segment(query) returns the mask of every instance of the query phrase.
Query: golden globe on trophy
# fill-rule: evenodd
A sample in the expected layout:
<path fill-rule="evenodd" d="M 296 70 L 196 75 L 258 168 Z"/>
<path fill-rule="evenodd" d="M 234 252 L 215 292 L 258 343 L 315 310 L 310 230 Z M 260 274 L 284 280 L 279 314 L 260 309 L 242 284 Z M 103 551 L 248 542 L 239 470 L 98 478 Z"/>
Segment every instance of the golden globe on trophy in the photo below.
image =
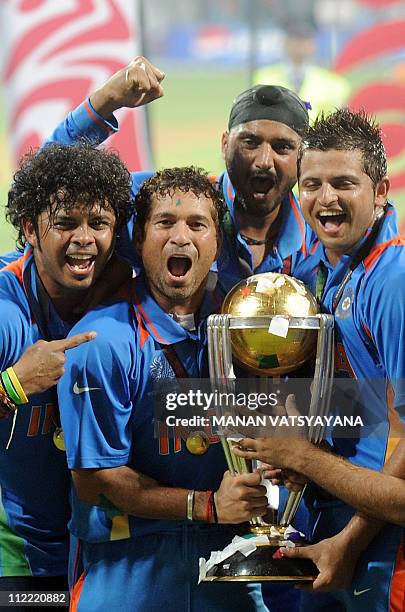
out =
<path fill-rule="evenodd" d="M 308 398 L 308 417 L 322 417 L 328 414 L 332 386 L 333 370 L 333 315 L 319 314 L 317 301 L 302 282 L 286 275 L 275 273 L 265 273 L 251 276 L 237 284 L 229 293 L 223 303 L 222 314 L 210 316 L 208 320 L 208 336 L 209 366 L 211 383 L 215 390 L 234 392 L 236 379 L 234 372 L 236 367 L 256 376 L 278 378 L 292 372 L 312 360 L 314 364 L 311 373 Z M 273 512 L 271 525 L 259 517 L 250 520 L 250 533 L 245 536 L 246 544 L 239 538 L 223 551 L 214 552 L 207 563 L 201 559 L 203 568 L 200 578 L 205 581 L 249 581 L 256 582 L 269 581 L 298 582 L 313 581 L 318 572 L 314 564 L 308 560 L 289 559 L 276 553 L 280 547 L 290 544 L 295 546 L 304 545 L 304 540 L 290 526 L 304 490 L 298 493 L 290 492 L 279 522 L 276 521 L 277 512 Z M 233 473 L 251 472 L 258 466 L 237 456 L 231 450 L 237 439 L 225 426 L 219 433 L 229 469 Z M 321 441 L 324 431 L 321 419 L 313 419 L 319 424 L 309 426 L 307 436 L 314 443 Z M 229 411 L 229 405 L 224 410 L 220 404 L 216 406 L 217 417 Z M 252 383 L 260 386 L 261 379 L 255 378 Z M 296 536 L 289 539 L 291 532 Z"/>

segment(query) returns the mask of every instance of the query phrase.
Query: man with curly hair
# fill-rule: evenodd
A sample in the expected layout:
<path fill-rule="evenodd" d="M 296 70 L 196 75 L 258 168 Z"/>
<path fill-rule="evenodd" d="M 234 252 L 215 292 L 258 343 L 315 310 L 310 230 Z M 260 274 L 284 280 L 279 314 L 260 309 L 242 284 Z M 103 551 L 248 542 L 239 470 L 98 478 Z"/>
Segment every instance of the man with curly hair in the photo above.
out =
<path fill-rule="evenodd" d="M 68 501 L 69 479 L 57 404 L 56 384 L 64 370 L 65 351 L 93 339 L 95 334 L 87 331 L 66 339 L 67 334 L 77 320 L 75 309 L 83 303 L 113 254 L 117 230 L 127 221 L 131 210 L 130 175 L 117 155 L 96 150 L 86 143 L 73 146 L 51 145 L 39 152 L 27 155 L 15 175 L 8 197 L 7 216 L 18 232 L 18 241 L 24 252 L 19 258 L 2 269 L 0 276 L 0 373 L 0 407 L 4 418 L 0 424 L 0 589 L 30 591 L 67 590 L 68 536 L 67 526 L 70 510 Z"/>
<path fill-rule="evenodd" d="M 68 353 L 65 373 L 58 390 L 69 465 L 75 486 L 71 530 L 79 542 L 84 572 L 77 578 L 72 594 L 72 608 L 77 611 L 94 612 L 104 610 L 138 611 L 153 610 L 204 612 L 266 611 L 259 585 L 198 583 L 199 558 L 228 545 L 239 530 L 238 524 L 267 512 L 267 500 L 259 473 L 232 476 L 227 470 L 222 445 L 214 433 L 186 431 L 175 427 L 171 434 L 165 422 L 155 421 L 151 392 L 154 382 L 164 382 L 164 390 L 171 389 L 175 378 L 200 378 L 204 370 L 205 334 L 204 320 L 208 314 L 215 312 L 227 287 L 210 285 L 210 269 L 220 246 L 219 229 L 224 213 L 224 202 L 206 175 L 192 168 L 173 168 L 159 172 L 143 184 L 136 200 L 137 218 L 135 245 L 143 264 L 142 273 L 120 289 L 120 298 L 88 313 L 71 331 L 75 336 L 90 328 L 98 332 L 95 340 Z"/>

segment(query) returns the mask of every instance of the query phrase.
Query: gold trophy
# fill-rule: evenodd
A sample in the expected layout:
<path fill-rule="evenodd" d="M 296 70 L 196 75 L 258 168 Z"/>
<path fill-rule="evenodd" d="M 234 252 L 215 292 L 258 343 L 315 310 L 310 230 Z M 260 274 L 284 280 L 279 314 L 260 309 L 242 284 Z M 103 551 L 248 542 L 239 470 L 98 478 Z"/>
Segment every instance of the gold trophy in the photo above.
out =
<path fill-rule="evenodd" d="M 333 371 L 333 315 L 319 314 L 317 301 L 302 282 L 286 275 L 275 273 L 256 274 L 242 281 L 231 290 L 223 302 L 222 314 L 210 316 L 208 320 L 208 340 L 210 379 L 214 389 L 228 390 L 231 394 L 235 386 L 234 364 L 241 366 L 251 374 L 262 377 L 279 377 L 295 370 L 315 356 L 315 363 L 310 393 L 309 417 L 327 415 L 331 394 Z M 206 581 L 249 581 L 253 582 L 270 581 L 296 582 L 313 581 L 318 572 L 314 564 L 307 560 L 295 560 L 275 554 L 281 546 L 285 544 L 286 532 L 294 516 L 304 490 L 298 493 L 290 493 L 279 523 L 276 525 L 276 513 L 273 514 L 274 524 L 268 524 L 260 517 L 250 520 L 250 534 L 263 536 L 255 550 L 246 556 L 239 551 L 207 568 L 205 575 L 202 579 Z M 236 457 L 232 451 L 236 439 L 225 430 L 219 431 L 229 470 L 233 473 L 245 473 L 257 469 L 255 463 Z M 324 427 L 318 425 L 308 428 L 308 438 L 316 444 L 323 438 Z M 217 409 L 219 415 L 222 410 L 220 405 Z M 299 540 L 295 545 L 303 545 Z"/>

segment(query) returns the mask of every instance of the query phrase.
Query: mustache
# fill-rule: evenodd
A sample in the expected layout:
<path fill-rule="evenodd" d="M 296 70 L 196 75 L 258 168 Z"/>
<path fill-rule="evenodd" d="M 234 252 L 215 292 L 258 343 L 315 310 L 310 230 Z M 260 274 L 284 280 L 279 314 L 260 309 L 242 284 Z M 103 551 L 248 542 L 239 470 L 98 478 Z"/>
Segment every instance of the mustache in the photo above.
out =
<path fill-rule="evenodd" d="M 97 255 L 97 251 L 84 248 L 78 249 L 71 249 L 71 248 L 66 251 L 65 255 L 68 256 L 82 255 L 89 256 L 95 256 Z"/>
<path fill-rule="evenodd" d="M 269 170 L 270 171 L 262 170 L 251 171 L 250 178 L 253 179 L 257 178 L 260 179 L 264 179 L 268 180 L 271 179 L 276 185 L 278 182 L 277 174 L 273 171 Z"/>
<path fill-rule="evenodd" d="M 178 247 L 175 249 L 169 249 L 166 253 L 166 257 L 168 258 L 177 256 L 178 257 L 187 257 L 191 259 L 192 260 L 193 259 L 193 255 L 190 251 L 189 247 Z"/>

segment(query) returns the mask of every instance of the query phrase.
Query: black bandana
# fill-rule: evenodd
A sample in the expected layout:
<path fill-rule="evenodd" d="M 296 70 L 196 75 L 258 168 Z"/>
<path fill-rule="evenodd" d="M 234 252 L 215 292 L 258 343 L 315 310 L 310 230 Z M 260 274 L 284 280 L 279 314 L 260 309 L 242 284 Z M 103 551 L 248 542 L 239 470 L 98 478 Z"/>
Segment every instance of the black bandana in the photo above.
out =
<path fill-rule="evenodd" d="M 267 119 L 283 123 L 301 135 L 305 131 L 308 126 L 308 103 L 303 102 L 294 92 L 281 86 L 265 85 L 257 85 L 243 92 L 234 100 L 229 119 L 228 128 L 230 130 L 237 125 L 251 121 Z"/>

